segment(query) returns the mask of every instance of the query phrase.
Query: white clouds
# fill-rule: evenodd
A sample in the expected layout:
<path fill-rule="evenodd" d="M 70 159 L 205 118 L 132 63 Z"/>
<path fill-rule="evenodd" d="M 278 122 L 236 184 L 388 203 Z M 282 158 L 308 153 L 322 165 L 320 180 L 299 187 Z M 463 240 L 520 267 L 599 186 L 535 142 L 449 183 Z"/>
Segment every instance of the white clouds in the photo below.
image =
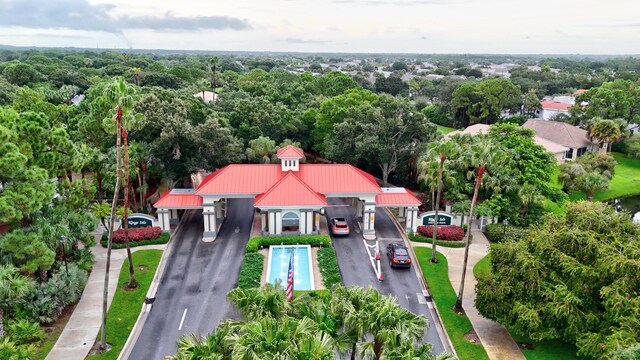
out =
<path fill-rule="evenodd" d="M 112 30 L 116 23 L 125 38 L 133 39 L 133 46 L 138 48 L 291 51 L 466 53 L 638 53 L 637 44 L 640 39 L 639 25 L 635 15 L 640 7 L 632 0 L 613 0 L 605 3 L 600 0 L 539 0 L 535 1 L 509 0 L 306 0 L 255 0 L 209 1 L 138 0 L 132 3 L 125 0 L 60 0 L 31 5 L 42 1 L 0 0 L 2 33 L 16 31 L 5 26 L 21 26 L 52 29 L 63 27 L 70 29 L 96 31 L 92 39 L 75 38 L 67 33 L 58 39 L 36 35 L 14 38 L 13 45 L 65 45 L 94 47 L 96 43 L 123 46 L 122 40 L 105 32 L 118 33 Z M 29 12 L 16 14 L 7 20 L 6 11 L 16 8 Z M 0 42 L 10 43 L 11 38 L 3 37 Z M 74 11 L 68 4 L 76 4 Z M 57 34 L 53 29 L 48 34 Z"/>

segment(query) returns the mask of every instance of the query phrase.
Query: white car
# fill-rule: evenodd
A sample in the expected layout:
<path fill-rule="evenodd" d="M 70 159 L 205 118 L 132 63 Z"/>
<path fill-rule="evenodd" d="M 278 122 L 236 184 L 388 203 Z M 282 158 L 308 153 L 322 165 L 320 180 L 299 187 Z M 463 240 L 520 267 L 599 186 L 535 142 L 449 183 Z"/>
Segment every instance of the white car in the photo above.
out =
<path fill-rule="evenodd" d="M 350 232 L 349 226 L 345 218 L 336 217 L 330 219 L 331 230 L 334 235 L 343 235 L 348 236 Z"/>

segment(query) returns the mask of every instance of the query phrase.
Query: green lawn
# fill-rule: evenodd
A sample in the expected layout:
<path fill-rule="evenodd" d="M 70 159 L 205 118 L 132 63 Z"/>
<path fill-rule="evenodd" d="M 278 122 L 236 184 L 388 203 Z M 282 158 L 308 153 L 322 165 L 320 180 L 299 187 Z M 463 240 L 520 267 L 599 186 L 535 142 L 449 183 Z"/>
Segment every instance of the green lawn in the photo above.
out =
<path fill-rule="evenodd" d="M 458 129 L 443 126 L 439 125 L 437 125 L 437 129 L 444 135 L 445 135 L 453 131 L 455 131 Z"/>
<path fill-rule="evenodd" d="M 457 298 L 456 294 L 449 280 L 448 273 L 448 265 L 447 260 L 441 253 L 437 253 L 438 264 L 434 264 L 430 262 L 431 252 L 430 248 L 415 247 L 414 250 L 436 305 L 448 334 L 460 360 L 474 360 L 489 359 L 482 345 L 478 344 L 474 344 L 464 339 L 464 335 L 472 329 L 472 325 L 466 315 L 459 315 L 452 310 Z"/>
<path fill-rule="evenodd" d="M 616 166 L 614 175 L 610 182 L 608 190 L 595 193 L 593 200 L 596 201 L 605 201 L 640 194 L 640 160 L 628 158 L 626 155 L 619 153 L 611 153 L 614 158 L 618 161 L 618 165 Z M 585 194 L 580 192 L 575 192 L 570 195 L 571 200 L 580 200 L 585 199 Z"/>
<path fill-rule="evenodd" d="M 136 289 L 131 291 L 124 291 L 121 286 L 128 282 L 129 276 L 127 259 L 123 264 L 120 273 L 118 285 L 119 284 L 108 312 L 107 325 L 107 342 L 113 346 L 111 350 L 103 354 L 90 356 L 86 359 L 117 359 L 140 313 L 145 298 L 155 273 L 162 254 L 162 250 L 141 250 L 133 253 L 132 255 L 135 266 L 135 276 L 140 286 Z M 148 267 L 144 270 L 139 270 L 142 265 Z"/>
<path fill-rule="evenodd" d="M 512 336 L 517 343 L 525 343 L 533 345 L 533 349 L 527 349 L 522 351 L 526 359 L 531 360 L 568 360 L 581 359 L 575 355 L 577 350 L 574 345 L 558 341 L 533 341 L 524 336 L 519 336 L 512 332 Z M 475 265 L 473 271 L 475 278 L 492 273 L 491 272 L 491 254 L 488 254 Z"/>

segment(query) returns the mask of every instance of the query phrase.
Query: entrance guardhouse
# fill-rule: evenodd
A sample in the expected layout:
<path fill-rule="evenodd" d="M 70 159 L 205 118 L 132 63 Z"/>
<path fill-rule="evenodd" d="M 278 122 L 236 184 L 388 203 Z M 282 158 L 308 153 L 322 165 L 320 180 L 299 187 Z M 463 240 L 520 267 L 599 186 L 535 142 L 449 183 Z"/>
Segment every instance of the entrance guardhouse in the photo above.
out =
<path fill-rule="evenodd" d="M 202 209 L 204 220 L 204 238 L 215 238 L 222 220 L 226 215 L 226 200 L 232 198 L 254 198 L 254 207 L 261 217 L 262 234 L 267 236 L 290 235 L 305 235 L 318 234 L 320 230 L 320 216 L 327 204 L 327 198 L 350 198 L 355 200 L 357 220 L 362 223 L 362 233 L 365 238 L 375 238 L 375 218 L 376 206 L 399 208 L 399 220 L 407 222 L 405 229 L 416 232 L 418 207 L 421 203 L 412 193 L 403 188 L 381 188 L 373 176 L 349 164 L 305 164 L 299 162 L 304 156 L 303 150 L 290 145 L 278 150 L 277 155 L 281 164 L 231 164 L 208 175 L 196 190 L 174 189 L 165 193 L 154 205 L 157 208 L 163 230 L 168 231 L 171 220 L 178 217 L 172 210 L 183 208 Z"/>

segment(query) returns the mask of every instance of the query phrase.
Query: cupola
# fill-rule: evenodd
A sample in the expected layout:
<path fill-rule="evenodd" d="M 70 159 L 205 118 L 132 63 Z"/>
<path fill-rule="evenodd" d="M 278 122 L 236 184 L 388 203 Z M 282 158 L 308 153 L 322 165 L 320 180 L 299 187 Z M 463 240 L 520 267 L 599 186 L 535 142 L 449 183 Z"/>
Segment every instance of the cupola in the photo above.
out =
<path fill-rule="evenodd" d="M 281 171 L 293 171 L 297 172 L 299 169 L 299 161 L 305 156 L 302 150 L 292 145 L 287 145 L 277 151 L 277 156 L 281 161 Z"/>

